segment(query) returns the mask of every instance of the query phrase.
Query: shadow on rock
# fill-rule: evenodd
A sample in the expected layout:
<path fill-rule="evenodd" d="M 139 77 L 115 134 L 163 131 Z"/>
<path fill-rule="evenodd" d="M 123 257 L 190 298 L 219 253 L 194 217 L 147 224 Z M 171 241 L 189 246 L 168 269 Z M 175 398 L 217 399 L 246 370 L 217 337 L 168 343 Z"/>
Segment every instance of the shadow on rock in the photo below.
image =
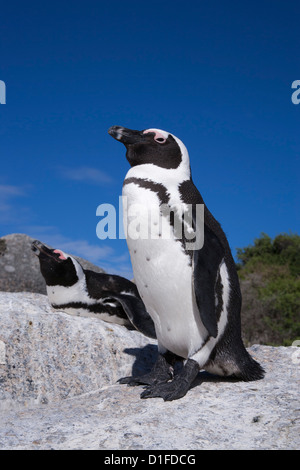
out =
<path fill-rule="evenodd" d="M 132 367 L 132 375 L 134 377 L 143 375 L 149 372 L 152 368 L 157 360 L 158 352 L 157 346 L 149 344 L 142 348 L 128 348 L 124 349 L 124 353 L 129 354 L 127 355 L 135 356 L 135 360 Z"/>

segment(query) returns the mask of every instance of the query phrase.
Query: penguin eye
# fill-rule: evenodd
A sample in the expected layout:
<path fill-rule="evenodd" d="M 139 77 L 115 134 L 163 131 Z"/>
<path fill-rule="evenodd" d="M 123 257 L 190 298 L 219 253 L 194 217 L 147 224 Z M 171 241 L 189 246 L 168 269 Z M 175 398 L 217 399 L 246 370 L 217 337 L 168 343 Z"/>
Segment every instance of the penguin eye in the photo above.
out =
<path fill-rule="evenodd" d="M 159 143 L 165 143 L 166 141 L 167 140 L 162 137 L 158 137 L 153 139 L 155 140 L 155 141 Z"/>

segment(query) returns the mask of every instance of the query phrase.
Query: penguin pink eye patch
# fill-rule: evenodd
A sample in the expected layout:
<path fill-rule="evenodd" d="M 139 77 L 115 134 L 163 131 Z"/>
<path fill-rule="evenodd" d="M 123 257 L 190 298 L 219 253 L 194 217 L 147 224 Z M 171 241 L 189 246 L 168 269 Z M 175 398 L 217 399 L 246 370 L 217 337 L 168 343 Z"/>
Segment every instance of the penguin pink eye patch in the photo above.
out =
<path fill-rule="evenodd" d="M 154 140 L 159 143 L 163 143 L 167 141 L 166 140 L 165 136 L 161 133 L 155 130 L 152 130 L 150 129 L 143 132 L 145 134 L 150 133 L 154 133 Z"/>
<path fill-rule="evenodd" d="M 61 250 L 59 250 L 57 249 L 52 252 L 60 254 L 59 259 L 65 260 L 67 259 Z"/>

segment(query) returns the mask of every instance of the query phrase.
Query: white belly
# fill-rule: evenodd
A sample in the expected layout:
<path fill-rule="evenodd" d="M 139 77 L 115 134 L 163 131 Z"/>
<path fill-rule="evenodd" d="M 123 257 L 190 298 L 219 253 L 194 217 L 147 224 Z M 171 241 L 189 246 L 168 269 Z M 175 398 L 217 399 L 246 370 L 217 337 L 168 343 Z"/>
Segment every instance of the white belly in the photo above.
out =
<path fill-rule="evenodd" d="M 141 188 L 132 183 L 124 185 L 123 196 L 127 196 L 127 211 L 124 207 L 124 217 L 128 229 L 133 220 L 130 210 L 132 204 L 142 201 L 145 208 L 151 210 L 151 220 L 148 219 L 148 238 L 132 239 L 129 233 L 127 242 L 130 253 L 136 285 L 149 313 L 154 321 L 158 340 L 165 348 L 182 357 L 186 358 L 192 355 L 201 347 L 207 336 L 207 332 L 200 319 L 193 290 L 192 269 L 189 258 L 185 253 L 180 242 L 175 240 L 173 236 L 167 240 L 158 235 L 168 233 L 169 223 L 167 219 L 161 217 L 161 226 L 158 222 L 159 208 L 159 200 L 156 194 L 147 189 Z"/>

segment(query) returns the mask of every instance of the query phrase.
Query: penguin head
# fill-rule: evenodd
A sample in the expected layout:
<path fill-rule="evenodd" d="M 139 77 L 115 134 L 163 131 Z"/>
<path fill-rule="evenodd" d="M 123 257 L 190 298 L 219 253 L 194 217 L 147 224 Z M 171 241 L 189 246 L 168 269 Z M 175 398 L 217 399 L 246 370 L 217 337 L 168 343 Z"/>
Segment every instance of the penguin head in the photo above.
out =
<path fill-rule="evenodd" d="M 70 287 L 84 277 L 84 272 L 79 262 L 69 255 L 58 249 L 50 249 L 36 239 L 31 246 L 32 251 L 37 255 L 39 259 L 41 272 L 46 282 L 47 286 L 58 286 Z"/>
<path fill-rule="evenodd" d="M 132 167 L 145 164 L 152 164 L 159 167 L 167 169 L 176 169 L 180 166 L 189 170 L 189 158 L 187 150 L 184 144 L 176 137 L 170 133 L 159 129 L 146 129 L 141 131 L 133 130 L 118 126 L 111 126 L 108 131 L 111 136 L 124 144 L 127 150 L 126 156 L 128 161 Z"/>

